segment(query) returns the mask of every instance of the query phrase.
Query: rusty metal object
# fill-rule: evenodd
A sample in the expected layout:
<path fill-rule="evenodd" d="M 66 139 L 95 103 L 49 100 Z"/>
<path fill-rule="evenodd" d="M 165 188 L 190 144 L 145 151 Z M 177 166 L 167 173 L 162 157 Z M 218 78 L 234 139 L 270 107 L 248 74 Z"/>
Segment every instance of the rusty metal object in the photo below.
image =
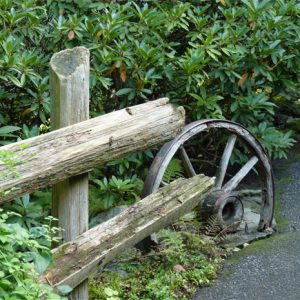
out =
<path fill-rule="evenodd" d="M 142 196 L 144 197 L 150 194 L 161 186 L 163 176 L 171 159 L 178 153 L 183 162 L 184 167 L 188 176 L 192 176 L 196 173 L 188 156 L 184 148 L 184 143 L 196 135 L 208 130 L 213 129 L 225 130 L 231 134 L 229 138 L 223 154 L 220 163 L 216 176 L 216 189 L 221 190 L 229 194 L 236 189 L 241 180 L 245 177 L 252 168 L 256 166 L 261 185 L 261 192 L 262 202 L 260 213 L 260 219 L 257 225 L 257 230 L 262 231 L 266 230 L 272 226 L 272 222 L 274 210 L 274 185 L 273 174 L 270 162 L 266 153 L 262 146 L 255 136 L 253 135 L 243 126 L 231 121 L 215 119 L 207 119 L 194 122 L 186 126 L 181 133 L 173 140 L 165 144 L 158 153 L 152 164 L 145 182 Z M 231 154 L 237 138 L 243 141 L 252 155 L 250 159 L 231 180 L 224 184 L 223 183 Z M 235 203 L 239 202 L 237 199 Z"/>

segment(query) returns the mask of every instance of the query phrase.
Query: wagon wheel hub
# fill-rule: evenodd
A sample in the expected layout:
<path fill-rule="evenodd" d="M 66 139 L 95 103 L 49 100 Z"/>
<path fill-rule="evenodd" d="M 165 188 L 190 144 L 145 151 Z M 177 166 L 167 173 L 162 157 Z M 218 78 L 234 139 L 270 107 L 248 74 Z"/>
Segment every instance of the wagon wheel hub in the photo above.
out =
<path fill-rule="evenodd" d="M 206 220 L 212 216 L 216 216 L 220 225 L 224 228 L 228 228 L 228 232 L 232 232 L 236 231 L 236 230 L 243 219 L 244 213 L 244 206 L 242 202 L 236 195 L 226 192 L 223 190 L 215 190 L 205 197 L 205 199 L 199 204 L 198 211 L 201 220 Z"/>

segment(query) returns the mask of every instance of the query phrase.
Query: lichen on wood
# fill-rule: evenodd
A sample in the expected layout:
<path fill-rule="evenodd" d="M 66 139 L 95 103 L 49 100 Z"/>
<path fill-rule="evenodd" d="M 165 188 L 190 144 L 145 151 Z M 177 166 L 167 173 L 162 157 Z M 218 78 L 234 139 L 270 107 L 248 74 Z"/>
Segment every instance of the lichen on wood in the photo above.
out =
<path fill-rule="evenodd" d="M 155 192 L 110 220 L 103 223 L 89 230 L 78 237 L 73 241 L 59 247 L 53 250 L 54 258 L 54 263 L 45 276 L 41 280 L 47 279 L 54 286 L 65 284 L 75 287 L 89 276 L 93 270 L 100 268 L 110 261 L 125 249 L 136 244 L 147 236 L 156 231 L 167 226 L 192 209 L 210 192 L 214 185 L 214 178 L 207 177 L 203 175 L 198 175 L 189 179 L 179 179 Z"/>

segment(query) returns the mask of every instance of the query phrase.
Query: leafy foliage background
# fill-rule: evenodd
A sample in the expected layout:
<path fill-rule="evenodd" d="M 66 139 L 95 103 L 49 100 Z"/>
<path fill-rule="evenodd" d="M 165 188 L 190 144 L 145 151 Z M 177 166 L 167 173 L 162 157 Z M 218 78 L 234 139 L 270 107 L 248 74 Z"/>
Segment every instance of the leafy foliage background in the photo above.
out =
<path fill-rule="evenodd" d="M 176 105 L 183 105 L 187 112 L 187 122 L 203 118 L 226 118 L 242 123 L 258 137 L 273 158 L 286 156 L 286 151 L 293 145 L 292 132 L 287 128 L 291 118 L 300 118 L 299 83 L 300 79 L 300 3 L 295 0 L 230 0 L 154 1 L 30 0 L 1 0 L 0 5 L 0 116 L 0 146 L 12 142 L 19 138 L 25 139 L 50 130 L 49 64 L 51 56 L 62 49 L 83 45 L 91 51 L 90 104 L 91 118 L 111 111 L 166 96 Z M 0 297 L 6 297 L 13 289 L 19 299 L 34 299 L 41 289 L 28 276 L 32 261 L 41 271 L 51 259 L 48 245 L 35 241 L 49 236 L 50 229 L 42 225 L 44 217 L 48 214 L 51 194 L 40 191 L 32 196 L 36 201 L 34 204 L 28 194 L 5 208 L 16 213 L 5 213 L 1 211 L 0 222 L 1 239 L 0 248 L 6 251 L 3 256 L 4 269 L 0 271 Z M 100 167 L 91 176 L 91 215 L 123 201 L 132 204 L 140 194 L 145 168 L 154 157 L 149 150 Z M 180 166 L 173 164 L 175 171 L 181 172 Z M 38 232 L 36 228 L 44 228 L 44 233 Z M 1 157 L 2 162 L 6 159 L 5 152 Z"/>
<path fill-rule="evenodd" d="M 284 123 L 275 117 L 276 105 L 288 101 L 292 107 L 299 96 L 299 45 L 300 37 L 299 24 L 300 4 L 295 0 L 257 1 L 253 0 L 233 1 L 152 1 L 148 2 L 140 1 L 61 1 L 5 0 L 0 3 L 0 23 L 3 29 L 0 34 L 0 81 L 0 122 L 2 126 L 15 126 L 0 129 L 3 138 L 2 143 L 7 142 L 16 135 L 26 138 L 49 130 L 49 101 L 48 68 L 52 54 L 63 49 L 80 45 L 88 47 L 91 52 L 91 111 L 92 117 L 120 108 L 168 95 L 174 103 L 185 106 L 188 112 L 188 121 L 203 118 L 228 118 L 244 124 L 258 135 L 273 157 L 282 157 L 291 143 L 290 133 L 279 131 Z M 22 129 L 17 131 L 15 125 Z"/>
<path fill-rule="evenodd" d="M 35 300 L 36 299 L 61 300 L 67 299 L 54 293 L 51 286 L 39 282 L 39 275 L 43 274 L 52 261 L 51 243 L 60 241 L 56 235 L 60 230 L 52 225 L 54 217 L 45 217 L 42 213 L 42 207 L 35 203 L 29 203 L 30 198 L 29 195 L 25 195 L 13 203 L 0 208 L 0 263 L 1 267 L 0 274 L 0 299 L 6 300 L 13 299 Z M 9 168 L 9 173 L 0 172 L 0 181 L 18 177 L 18 173 L 15 169 L 17 162 L 12 157 L 11 152 L 0 151 L 0 161 L 6 164 Z M 70 292 L 69 287 L 64 286 L 60 286 L 61 292 Z M 2 193 L 4 191 L 0 191 L 0 198 Z M 5 192 L 10 194 L 10 191 Z"/>

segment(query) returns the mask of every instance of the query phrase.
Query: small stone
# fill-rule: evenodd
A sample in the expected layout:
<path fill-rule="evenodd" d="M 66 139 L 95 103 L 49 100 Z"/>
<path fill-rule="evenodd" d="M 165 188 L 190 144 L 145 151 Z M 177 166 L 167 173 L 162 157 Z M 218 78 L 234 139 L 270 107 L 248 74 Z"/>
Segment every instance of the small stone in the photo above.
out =
<path fill-rule="evenodd" d="M 186 272 L 186 270 L 182 265 L 178 264 L 176 264 L 173 268 L 174 272 L 179 273 Z"/>
<path fill-rule="evenodd" d="M 90 220 L 89 227 L 90 228 L 91 228 L 112 218 L 116 216 L 124 211 L 129 207 L 125 205 L 119 205 L 121 206 L 117 206 L 113 207 L 106 211 L 102 212 L 98 214 Z"/>
<path fill-rule="evenodd" d="M 265 232 L 268 233 L 273 233 L 274 229 L 273 231 L 273 228 L 269 227 L 265 229 Z"/>
<path fill-rule="evenodd" d="M 236 247 L 232 249 L 232 251 L 237 252 L 239 252 L 241 249 L 237 247 Z"/>

